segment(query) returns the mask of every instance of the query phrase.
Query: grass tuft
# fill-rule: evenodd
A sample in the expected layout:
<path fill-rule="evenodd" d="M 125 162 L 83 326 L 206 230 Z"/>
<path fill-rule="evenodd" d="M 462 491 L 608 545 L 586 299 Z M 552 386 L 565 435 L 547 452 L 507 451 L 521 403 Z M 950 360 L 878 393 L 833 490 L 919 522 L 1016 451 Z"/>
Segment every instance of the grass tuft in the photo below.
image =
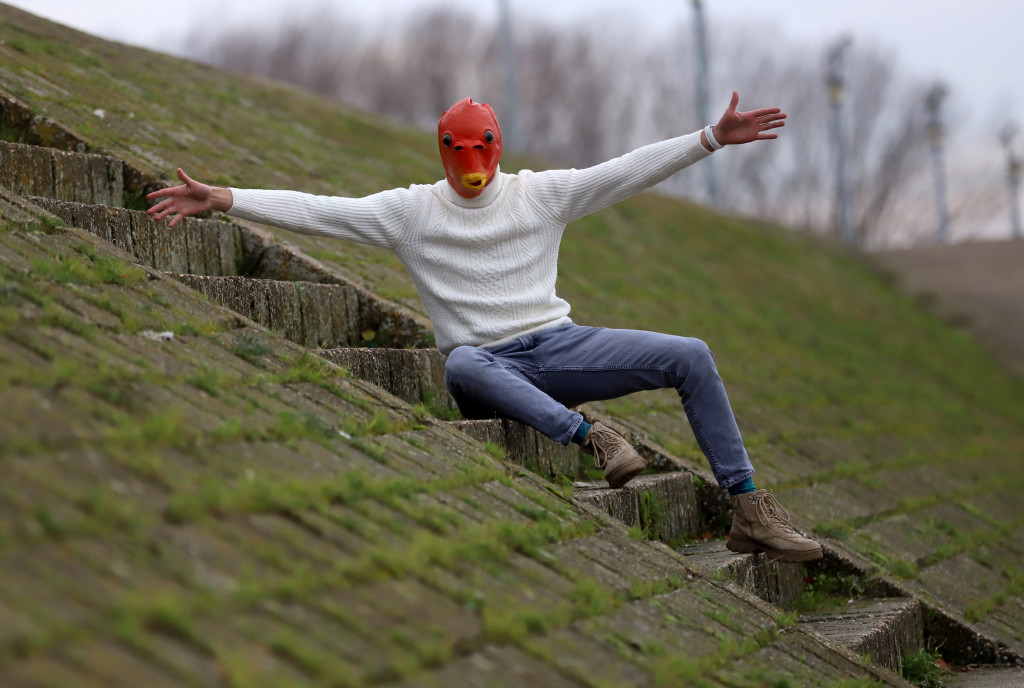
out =
<path fill-rule="evenodd" d="M 844 608 L 852 598 L 854 600 L 863 597 L 866 591 L 866 582 L 857 575 L 841 575 L 822 573 L 807 579 L 804 589 L 801 594 L 793 603 L 793 609 L 798 612 L 822 611 Z"/>
<path fill-rule="evenodd" d="M 937 652 L 923 648 L 913 653 L 903 656 L 900 671 L 901 675 L 908 681 L 921 688 L 940 688 L 943 684 L 942 678 L 943 670 L 937 661 L 941 658 Z"/>
<path fill-rule="evenodd" d="M 205 364 L 201 364 L 198 370 L 194 373 L 186 377 L 186 382 L 212 396 L 218 396 L 224 383 L 229 377 L 220 370 L 216 368 Z"/>

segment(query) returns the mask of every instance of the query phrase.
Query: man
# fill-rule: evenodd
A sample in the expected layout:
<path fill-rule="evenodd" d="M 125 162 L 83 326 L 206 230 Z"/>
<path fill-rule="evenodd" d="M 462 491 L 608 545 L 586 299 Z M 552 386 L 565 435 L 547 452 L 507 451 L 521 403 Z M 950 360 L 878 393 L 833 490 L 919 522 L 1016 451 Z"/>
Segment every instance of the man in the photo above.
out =
<path fill-rule="evenodd" d="M 769 491 L 755 489 L 750 463 L 729 402 L 708 347 L 701 340 L 648 332 L 582 327 L 571 322 L 569 304 L 555 295 L 558 247 L 566 224 L 646 189 L 722 147 L 778 137 L 770 130 L 783 126 L 786 115 L 776 107 L 737 113 L 737 92 L 719 122 L 699 132 L 652 144 L 591 168 L 505 174 L 500 172 L 501 132 L 491 107 L 465 99 L 453 105 L 438 121 L 438 144 L 447 178 L 434 184 L 389 190 L 358 199 L 308 195 L 299 192 L 218 188 L 196 182 L 178 169 L 183 185 L 148 195 L 162 200 L 148 211 L 156 221 L 172 215 L 171 228 L 180 218 L 210 209 L 297 232 L 330 236 L 388 248 L 397 253 L 411 276 L 433 324 L 439 349 L 447 355 L 446 383 L 465 418 L 506 417 L 525 423 L 564 445 L 573 440 L 594 457 L 612 487 L 622 486 L 645 468 L 645 462 L 621 436 L 602 424 L 589 425 L 572 407 L 587 401 L 613 398 L 641 390 L 674 387 L 679 393 L 690 424 L 721 488 L 729 489 L 735 514 L 728 547 L 738 552 L 764 551 L 786 562 L 821 558 L 821 547 L 788 527 L 789 517 Z"/>

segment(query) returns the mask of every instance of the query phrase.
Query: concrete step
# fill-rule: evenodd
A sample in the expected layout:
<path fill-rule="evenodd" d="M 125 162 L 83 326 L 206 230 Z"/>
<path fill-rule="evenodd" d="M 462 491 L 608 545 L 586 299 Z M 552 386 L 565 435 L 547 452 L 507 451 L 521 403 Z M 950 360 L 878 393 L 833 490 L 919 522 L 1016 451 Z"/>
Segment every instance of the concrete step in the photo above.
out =
<path fill-rule="evenodd" d="M 947 688 L 1024 688 L 1024 666 L 1010 666 L 990 665 L 973 667 L 968 671 L 959 671 L 942 675 L 942 687 Z"/>
<path fill-rule="evenodd" d="M 578 409 L 589 423 L 599 422 L 613 429 L 626 439 L 647 462 L 648 469 L 660 472 L 683 471 L 691 473 L 694 477 L 698 504 L 704 519 L 702 530 L 714 532 L 726 532 L 731 524 L 732 510 L 728 493 L 720 487 L 707 465 L 697 466 L 679 459 L 653 441 L 643 432 L 621 418 L 611 418 L 600 413 L 590 404 L 582 404 Z M 680 406 L 680 423 L 687 422 Z"/>
<path fill-rule="evenodd" d="M 245 270 L 246 252 L 240 229 L 229 222 L 185 218 L 171 230 L 165 223 L 156 223 L 144 212 L 112 207 L 106 205 L 71 202 L 31 196 L 29 201 L 43 208 L 68 224 L 91 232 L 133 255 L 141 263 L 167 272 L 217 276 L 237 275 Z"/>
<path fill-rule="evenodd" d="M 425 347 L 433 346 L 433 331 L 412 315 L 360 287 L 346 283 L 298 251 L 274 241 L 270 235 L 218 220 L 185 218 L 173 229 L 154 221 L 144 212 L 93 204 L 76 203 L 31 196 L 26 199 L 72 225 L 86 230 L 133 254 L 140 263 L 165 271 L 207 295 L 210 299 L 285 334 L 289 339 L 310 347 L 360 346 Z M 262 278 L 260 284 L 248 284 L 243 274 Z M 285 286 L 286 281 L 305 286 Z"/>
<path fill-rule="evenodd" d="M 379 344 L 392 347 L 432 347 L 432 332 L 416 321 L 397 311 L 384 310 L 382 302 L 361 298 L 361 290 L 351 285 L 280 281 L 232 276 L 223 277 L 181 274 L 171 276 L 205 295 L 211 300 L 280 333 L 291 341 L 315 348 Z"/>
<path fill-rule="evenodd" d="M 899 674 L 903 656 L 916 652 L 924 646 L 923 631 L 923 615 L 921 603 L 914 598 L 890 598 L 886 599 L 867 599 L 854 602 L 838 612 L 810 612 L 799 616 L 799 623 L 834 642 L 846 647 L 857 655 L 867 655 L 875 662 Z"/>
<path fill-rule="evenodd" d="M 42 197 L 25 198 L 70 224 L 91 232 L 111 242 L 151 267 L 169 272 L 218 276 L 229 275 L 243 275 L 271 279 L 325 283 L 340 283 L 340 278 L 291 246 L 279 243 L 273 235 L 265 231 L 247 228 L 236 223 L 213 219 L 183 218 L 172 231 L 165 222 L 154 222 L 146 212 L 98 204 L 77 203 Z"/>
<path fill-rule="evenodd" d="M 543 476 L 557 478 L 563 475 L 573 480 L 579 475 L 579 451 L 575 443 L 565 446 L 553 441 L 530 427 L 514 421 L 499 419 L 493 420 L 473 420 L 451 421 L 451 426 L 482 442 L 490 442 L 502 448 L 506 453 L 508 459 L 526 468 Z"/>
<path fill-rule="evenodd" d="M 637 526 L 647 531 L 649 537 L 669 542 L 683 538 L 693 538 L 697 533 L 702 521 L 697 501 L 693 476 L 687 471 L 639 475 L 621 488 L 612 489 L 603 481 L 578 482 L 574 484 L 574 499 L 607 512 L 628 526 Z"/>
<path fill-rule="evenodd" d="M 805 569 L 802 563 L 784 563 L 773 560 L 765 553 L 741 554 L 728 551 L 725 538 L 702 543 L 689 545 L 678 550 L 701 574 L 710 579 L 731 581 L 765 601 L 780 607 L 787 607 L 802 594 L 805 582 Z"/>
<path fill-rule="evenodd" d="M 0 185 L 20 195 L 45 197 L 62 200 L 120 206 L 124 204 L 124 165 L 121 160 L 109 156 L 63 151 L 51 148 L 0 141 Z"/>
<path fill-rule="evenodd" d="M 62 150 L 84 152 L 89 149 L 89 143 L 76 133 L 63 124 L 40 112 L 30 104 L 12 95 L 4 89 L 0 94 L 0 128 L 4 136 L 8 136 L 20 142 Z"/>
<path fill-rule="evenodd" d="M 436 349 L 341 348 L 316 350 L 317 354 L 343 367 L 348 367 L 355 377 L 369 382 L 412 404 L 425 403 L 432 412 L 455 418 L 459 417 L 457 405 L 446 389 L 444 375 L 446 357 Z"/>

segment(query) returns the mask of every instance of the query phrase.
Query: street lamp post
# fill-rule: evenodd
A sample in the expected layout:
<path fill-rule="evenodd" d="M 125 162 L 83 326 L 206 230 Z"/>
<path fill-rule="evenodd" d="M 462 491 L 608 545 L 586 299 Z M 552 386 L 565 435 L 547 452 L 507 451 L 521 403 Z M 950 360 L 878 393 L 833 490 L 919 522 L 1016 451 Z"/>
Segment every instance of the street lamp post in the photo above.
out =
<path fill-rule="evenodd" d="M 697 70 L 697 96 L 698 120 L 701 126 L 710 123 L 709 106 L 709 70 L 707 41 L 702 0 L 692 0 L 694 11 L 694 18 Z M 708 159 L 702 163 L 705 173 L 705 187 L 707 200 L 710 205 L 715 206 L 718 202 L 717 184 L 712 160 Z"/>
<path fill-rule="evenodd" d="M 843 57 L 852 40 L 847 36 L 843 36 L 827 50 L 827 70 L 826 83 L 832 110 L 833 126 L 833 135 L 836 152 L 836 220 L 838 234 L 843 242 L 851 245 L 856 242 L 851 216 L 851 202 L 847 171 L 847 140 L 844 103 L 845 99 L 845 89 L 843 73 Z"/>
<path fill-rule="evenodd" d="M 928 136 L 932 154 L 933 169 L 936 191 L 936 206 L 938 221 L 938 241 L 942 244 L 949 243 L 949 219 L 946 195 L 946 183 L 943 156 L 943 146 L 945 134 L 941 116 L 941 104 L 948 94 L 947 88 L 941 83 L 932 87 L 926 96 L 926 104 L 929 116 Z"/>
<path fill-rule="evenodd" d="M 1013 238 L 1018 239 L 1024 238 L 1021 225 L 1019 194 L 1022 166 L 1021 160 L 1014 154 L 1013 141 L 1018 131 L 1017 124 L 1010 122 L 1000 131 L 1000 140 L 1006 149 L 1008 158 L 1008 182 L 1010 202 L 1011 228 Z"/>

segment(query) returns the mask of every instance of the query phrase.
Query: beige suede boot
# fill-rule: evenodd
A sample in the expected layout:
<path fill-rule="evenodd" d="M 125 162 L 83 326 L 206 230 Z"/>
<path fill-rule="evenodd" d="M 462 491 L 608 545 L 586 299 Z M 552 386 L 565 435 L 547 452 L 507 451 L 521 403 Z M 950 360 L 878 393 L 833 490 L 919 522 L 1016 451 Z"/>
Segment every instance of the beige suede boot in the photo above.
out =
<path fill-rule="evenodd" d="M 612 429 L 600 423 L 594 423 L 581 445 L 583 450 L 594 457 L 595 467 L 604 469 L 605 478 L 612 488 L 619 488 L 645 469 L 647 463 L 624 438 Z"/>
<path fill-rule="evenodd" d="M 816 560 L 823 557 L 820 545 L 796 532 L 789 524 L 790 516 L 771 492 L 762 489 L 754 492 L 730 496 L 734 517 L 726 548 L 734 552 L 747 553 L 763 551 L 772 559 L 784 562 L 800 562 Z"/>

